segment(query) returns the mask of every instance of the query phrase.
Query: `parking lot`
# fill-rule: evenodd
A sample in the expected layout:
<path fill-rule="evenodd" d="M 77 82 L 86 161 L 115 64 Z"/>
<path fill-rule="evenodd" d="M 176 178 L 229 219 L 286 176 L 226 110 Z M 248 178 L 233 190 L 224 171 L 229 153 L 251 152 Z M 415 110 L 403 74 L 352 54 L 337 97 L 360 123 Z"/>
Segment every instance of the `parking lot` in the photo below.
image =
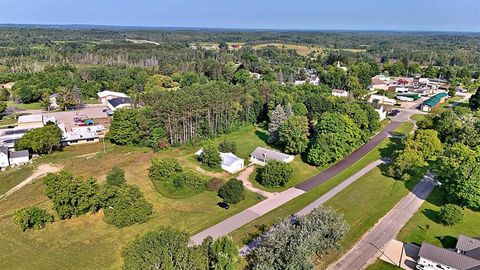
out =
<path fill-rule="evenodd" d="M 67 131 L 70 131 L 72 127 L 75 127 L 74 118 L 80 116 L 86 116 L 91 119 L 100 118 L 104 118 L 108 115 L 102 111 L 108 108 L 102 104 L 90 104 L 92 105 L 87 105 L 84 109 L 71 111 L 51 112 L 46 112 L 39 110 L 33 110 L 23 111 L 20 113 L 39 114 L 43 114 L 49 116 L 54 116 L 59 123 L 64 123 Z M 95 124 L 106 125 L 102 122 L 97 123 L 97 121 Z"/>

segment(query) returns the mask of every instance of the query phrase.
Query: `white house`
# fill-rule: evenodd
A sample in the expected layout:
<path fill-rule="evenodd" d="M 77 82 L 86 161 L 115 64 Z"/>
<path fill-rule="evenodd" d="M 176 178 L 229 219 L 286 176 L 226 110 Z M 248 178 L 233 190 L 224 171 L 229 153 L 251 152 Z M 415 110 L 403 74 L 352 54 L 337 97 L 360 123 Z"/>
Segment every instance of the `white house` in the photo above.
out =
<path fill-rule="evenodd" d="M 379 106 L 375 107 L 375 111 L 379 114 L 379 118 L 381 122 L 383 120 L 386 119 L 387 113 L 387 112 L 382 105 L 377 105 Z"/>
<path fill-rule="evenodd" d="M 421 270 L 467 270 L 480 269 L 480 240 L 477 238 L 473 238 L 461 235 L 460 235 L 457 242 L 455 250 L 446 249 L 424 242 L 419 251 L 416 269 Z"/>
<path fill-rule="evenodd" d="M 221 159 L 222 160 L 221 165 L 222 169 L 232 174 L 237 172 L 243 169 L 244 167 L 244 159 L 242 159 L 238 157 L 232 153 L 220 153 Z"/>
<path fill-rule="evenodd" d="M 21 151 L 9 151 L 9 160 L 10 166 L 15 166 L 25 164 L 29 162 L 30 160 L 29 155 L 29 151 L 27 150 L 23 150 Z"/>
<path fill-rule="evenodd" d="M 55 93 L 49 96 L 49 100 L 50 104 L 49 105 L 49 109 L 58 109 L 59 107 L 57 100 L 58 96 L 58 95 L 59 94 Z"/>
<path fill-rule="evenodd" d="M 274 160 L 285 163 L 289 163 L 294 160 L 294 156 L 289 155 L 276 151 L 268 149 L 262 147 L 258 147 L 251 153 L 250 157 L 250 161 L 253 163 L 264 166 L 265 165 L 271 160 Z"/>
<path fill-rule="evenodd" d="M 98 92 L 97 94 L 101 103 L 108 106 L 107 103 L 108 100 L 118 98 L 129 98 L 126 94 L 118 92 L 110 91 L 100 91 L 102 92 Z"/>
<path fill-rule="evenodd" d="M 100 137 L 98 132 L 102 132 L 105 128 L 101 125 L 96 125 L 98 126 L 88 126 L 78 127 L 72 128 L 72 132 L 67 132 L 63 134 L 62 143 L 62 144 L 67 145 L 72 145 L 98 142 Z"/>
<path fill-rule="evenodd" d="M 0 168 L 5 168 L 9 166 L 9 162 L 8 155 L 9 152 L 7 147 L 0 147 Z"/>

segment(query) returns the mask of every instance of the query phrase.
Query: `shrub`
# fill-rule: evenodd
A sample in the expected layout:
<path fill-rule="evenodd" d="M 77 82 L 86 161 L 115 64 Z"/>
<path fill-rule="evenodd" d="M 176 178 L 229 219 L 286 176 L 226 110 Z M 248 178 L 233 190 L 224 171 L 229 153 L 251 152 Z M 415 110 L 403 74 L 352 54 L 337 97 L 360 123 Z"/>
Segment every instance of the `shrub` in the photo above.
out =
<path fill-rule="evenodd" d="M 221 159 L 220 154 L 216 148 L 212 146 L 208 146 L 203 149 L 203 153 L 198 157 L 199 161 L 204 165 L 208 167 L 213 168 L 219 167 L 221 163 Z"/>
<path fill-rule="evenodd" d="M 232 270 L 236 269 L 239 264 L 241 259 L 238 251 L 238 247 L 234 243 L 231 237 L 227 236 L 223 236 L 213 241 L 207 238 L 206 241 L 208 241 L 208 253 L 209 269 L 216 270 Z"/>
<path fill-rule="evenodd" d="M 168 227 L 155 231 L 149 232 L 142 236 L 138 236 L 124 248 L 122 254 L 124 263 L 123 270 L 150 269 L 166 269 L 189 270 L 195 270 L 206 269 L 208 264 L 207 260 L 206 251 L 201 248 L 188 246 L 190 239 L 188 234 L 183 231 Z"/>
<path fill-rule="evenodd" d="M 281 187 L 285 186 L 288 181 L 290 180 L 293 173 L 293 169 L 290 164 L 283 163 L 278 161 L 273 160 L 269 161 L 265 167 L 257 169 L 258 174 L 257 175 L 257 181 L 264 186 L 269 187 Z"/>
<path fill-rule="evenodd" d="M 219 146 L 218 150 L 223 153 L 229 153 L 227 152 L 235 153 L 237 148 L 237 146 L 235 142 L 231 141 L 222 141 L 219 145 Z"/>
<path fill-rule="evenodd" d="M 40 229 L 44 227 L 46 223 L 50 223 L 54 221 L 54 217 L 45 210 L 37 207 L 30 207 L 28 208 L 24 208 L 16 211 L 14 217 L 14 222 L 24 231 L 28 229 L 36 227 Z"/>
<path fill-rule="evenodd" d="M 218 191 L 220 187 L 224 184 L 223 180 L 215 177 L 212 177 L 207 183 L 207 190 L 210 191 Z"/>
<path fill-rule="evenodd" d="M 166 178 L 165 178 L 160 181 L 152 181 L 157 190 L 163 195 L 167 197 L 174 198 L 184 198 L 189 197 L 202 192 L 206 189 L 206 182 L 204 178 L 200 175 L 192 171 L 187 170 L 181 172 L 175 173 Z"/>
<path fill-rule="evenodd" d="M 125 175 L 125 174 L 124 170 L 116 166 L 112 168 L 112 169 L 109 173 L 106 178 L 106 185 L 113 186 L 122 186 L 126 184 Z"/>
<path fill-rule="evenodd" d="M 57 125 L 52 123 L 49 123 L 43 127 L 35 129 L 29 131 L 15 143 L 15 150 L 29 150 L 35 153 L 42 154 L 46 154 L 61 146 L 60 145 L 62 137 L 62 132 Z"/>
<path fill-rule="evenodd" d="M 445 225 L 454 225 L 459 223 L 462 222 L 463 218 L 464 215 L 461 207 L 453 204 L 446 204 L 440 208 L 439 215 L 439 221 Z"/>
<path fill-rule="evenodd" d="M 44 193 L 47 197 L 52 200 L 54 209 L 61 219 L 66 219 L 93 211 L 97 211 L 101 206 L 101 198 L 99 192 L 99 186 L 94 178 L 90 178 L 85 181 L 84 179 L 74 177 L 70 172 L 63 171 L 55 174 L 48 174 L 43 181 L 46 186 Z"/>
<path fill-rule="evenodd" d="M 245 194 L 244 187 L 242 182 L 238 180 L 233 178 L 234 179 L 231 179 L 220 188 L 218 192 L 219 197 L 221 197 L 225 202 L 235 204 L 239 202 L 245 198 Z"/>
<path fill-rule="evenodd" d="M 169 158 L 165 158 L 161 159 L 157 158 L 152 158 L 151 163 L 151 165 L 149 169 L 149 177 L 153 180 L 157 180 L 157 181 L 170 176 L 171 175 L 182 171 L 182 168 L 180 164 L 175 159 Z"/>
<path fill-rule="evenodd" d="M 147 221 L 152 212 L 153 206 L 144 198 L 143 194 L 138 187 L 130 185 L 124 185 L 122 186 L 107 186 L 105 192 L 107 192 L 107 198 L 104 204 L 105 221 L 108 223 L 120 228 L 131 225 L 135 223 L 141 223 Z"/>

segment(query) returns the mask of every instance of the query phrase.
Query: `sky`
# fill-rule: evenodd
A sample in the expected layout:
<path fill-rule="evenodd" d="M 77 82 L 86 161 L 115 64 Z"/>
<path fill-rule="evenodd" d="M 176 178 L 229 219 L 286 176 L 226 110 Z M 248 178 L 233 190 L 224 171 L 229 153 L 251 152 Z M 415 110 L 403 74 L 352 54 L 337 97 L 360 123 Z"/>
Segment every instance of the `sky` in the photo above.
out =
<path fill-rule="evenodd" d="M 75 24 L 98 25 L 131 26 L 223 28 L 266 29 L 346 30 L 395 30 L 418 31 L 457 31 L 480 32 L 480 0 L 0 0 L 0 24 Z"/>

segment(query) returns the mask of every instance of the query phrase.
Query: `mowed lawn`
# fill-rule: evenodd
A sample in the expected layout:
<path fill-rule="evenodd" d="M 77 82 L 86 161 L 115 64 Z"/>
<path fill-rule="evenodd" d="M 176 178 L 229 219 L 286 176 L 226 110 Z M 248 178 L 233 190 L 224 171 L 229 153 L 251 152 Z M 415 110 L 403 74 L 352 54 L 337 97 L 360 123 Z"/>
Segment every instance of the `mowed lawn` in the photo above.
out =
<path fill-rule="evenodd" d="M 316 258 L 316 265 L 323 269 L 340 258 L 347 251 L 392 208 L 406 195 L 413 186 L 413 182 L 407 183 L 384 176 L 378 167 L 369 172 L 324 204 L 333 208 L 344 215 L 346 221 L 350 227 L 347 233 L 341 243 L 344 250 L 327 255 L 320 259 Z"/>
<path fill-rule="evenodd" d="M 367 165 L 383 157 L 391 156 L 392 152 L 400 147 L 401 143 L 400 139 L 388 138 L 383 141 L 375 148 L 354 164 L 340 173 L 333 177 L 323 184 L 304 194 L 292 200 L 272 211 L 242 227 L 236 230 L 230 234 L 238 245 L 242 245 L 254 239 L 265 229 L 281 219 L 296 213 L 343 181 L 354 174 Z M 402 131 L 404 125 L 413 128 L 413 124 L 407 123 L 396 130 L 398 132 Z M 404 132 L 411 132 L 405 129 Z"/>
<path fill-rule="evenodd" d="M 456 238 L 461 234 L 472 237 L 480 237 L 480 212 L 476 212 L 468 209 L 464 209 L 464 220 L 459 224 L 451 226 L 445 226 L 438 222 L 438 212 L 441 206 L 445 204 L 446 200 L 445 195 L 441 189 L 437 187 L 426 200 L 420 209 L 401 230 L 397 238 L 399 241 L 410 242 L 420 244 L 425 241 L 438 246 L 448 248 L 453 248 L 456 244 Z"/>
<path fill-rule="evenodd" d="M 374 263 L 367 267 L 366 270 L 399 270 L 403 268 L 398 267 L 383 261 L 379 259 L 377 259 Z"/>
<path fill-rule="evenodd" d="M 110 169 L 115 165 L 125 169 L 128 183 L 139 186 L 146 198 L 154 207 L 154 213 L 148 222 L 118 229 L 103 222 L 103 212 L 91 214 L 62 221 L 58 220 L 44 229 L 21 232 L 19 228 L 13 224 L 12 216 L 16 209 L 35 205 L 47 209 L 52 213 L 50 201 L 43 194 L 44 185 L 38 180 L 26 186 L 0 202 L 0 269 L 70 269 L 74 268 L 89 269 L 117 269 L 122 266 L 121 251 L 125 244 L 136 235 L 167 225 L 183 229 L 192 234 L 201 231 L 262 200 L 256 194 L 248 192 L 245 200 L 226 211 L 215 205 L 220 199 L 215 192 L 205 192 L 186 199 L 169 199 L 161 196 L 155 189 L 148 177 L 148 169 L 152 156 L 171 157 L 179 159 L 182 165 L 196 170 L 198 165 L 192 157 L 194 152 L 202 145 L 174 148 L 158 153 L 153 153 L 150 149 L 144 148 L 116 146 L 106 143 L 106 153 L 104 153 L 102 143 L 69 147 L 64 150 L 37 159 L 34 164 L 47 163 L 60 164 L 76 175 L 86 177 L 93 176 L 102 182 Z M 205 143 L 218 143 L 223 139 L 236 141 L 239 155 L 246 158 L 255 147 L 264 143 L 252 127 Z M 31 167 L 24 167 L 14 172 L 0 172 L 0 180 L 6 189 L 31 174 Z M 227 180 L 231 175 L 223 173 L 210 173 Z M 5 176 L 9 179 L 9 184 L 3 182 Z"/>

